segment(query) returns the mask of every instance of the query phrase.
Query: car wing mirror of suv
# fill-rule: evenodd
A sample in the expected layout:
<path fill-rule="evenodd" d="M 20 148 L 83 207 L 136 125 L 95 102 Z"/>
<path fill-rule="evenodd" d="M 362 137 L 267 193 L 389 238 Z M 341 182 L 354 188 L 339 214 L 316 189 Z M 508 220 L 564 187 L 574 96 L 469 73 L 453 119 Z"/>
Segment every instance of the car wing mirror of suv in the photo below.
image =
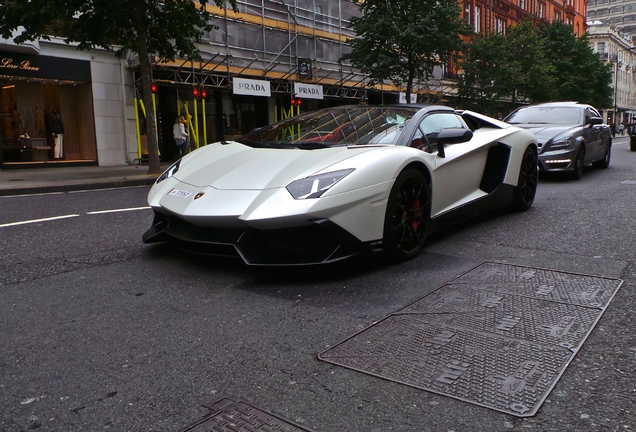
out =
<path fill-rule="evenodd" d="M 587 124 L 591 125 L 590 126 L 603 124 L 603 119 L 600 117 L 592 116 L 594 117 L 588 117 L 586 123 Z"/>

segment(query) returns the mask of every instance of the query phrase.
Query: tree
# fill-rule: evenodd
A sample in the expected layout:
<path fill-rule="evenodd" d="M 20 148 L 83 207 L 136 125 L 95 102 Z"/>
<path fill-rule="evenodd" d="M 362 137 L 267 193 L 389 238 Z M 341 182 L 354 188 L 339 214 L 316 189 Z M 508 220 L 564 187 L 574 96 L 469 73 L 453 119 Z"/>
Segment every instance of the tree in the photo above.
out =
<path fill-rule="evenodd" d="M 611 100 L 611 72 L 589 45 L 586 36 L 576 37 L 572 32 L 571 26 L 558 22 L 536 26 L 527 20 L 518 25 L 509 27 L 506 35 L 491 33 L 484 36 L 475 36 L 466 46 L 461 65 L 463 72 L 458 84 L 459 97 L 477 100 L 480 105 L 491 106 L 502 100 L 511 100 L 514 106 L 517 101 L 532 102 L 539 102 L 565 100 L 573 100 L 591 104 L 600 108 L 607 107 Z M 484 83 L 491 83 L 489 88 Z M 486 88 L 490 91 L 482 91 Z"/>
<path fill-rule="evenodd" d="M 598 108 L 608 108 L 612 106 L 613 90 L 611 85 L 612 79 L 611 65 L 603 62 L 590 46 L 586 35 L 578 37 L 573 34 L 571 27 L 563 23 L 556 22 L 551 24 L 543 24 L 539 26 L 537 31 L 540 38 L 544 41 L 543 45 L 545 54 L 553 66 L 557 84 L 551 100 L 574 100 L 592 105 Z"/>
<path fill-rule="evenodd" d="M 475 35 L 468 44 L 461 61 L 462 71 L 458 81 L 458 96 L 475 104 L 477 109 L 493 116 L 500 101 L 510 94 L 510 89 L 506 85 L 506 77 L 509 73 L 507 58 L 507 49 L 504 36 L 500 33 L 490 33 L 486 35 Z"/>
<path fill-rule="evenodd" d="M 17 43 L 38 39 L 50 39 L 51 35 L 59 36 L 68 44 L 77 44 L 78 50 L 101 48 L 114 51 L 117 56 L 125 55 L 129 50 L 139 55 L 143 102 L 148 107 L 152 107 L 151 88 L 151 69 L 150 56 L 154 55 L 160 60 L 173 60 L 177 57 L 193 59 L 198 57 L 197 45 L 204 31 L 214 28 L 209 23 L 209 14 L 206 8 L 208 0 L 198 0 L 198 5 L 191 0 L 17 0 L 0 2 L 0 35 L 6 39 L 11 38 L 16 30 L 21 29 L 13 41 Z M 149 174 L 161 173 L 156 132 L 156 118 L 150 108 L 147 112 L 147 124 L 149 163 Z M 225 0 L 211 0 L 218 6 L 224 6 Z M 236 12 L 236 0 L 227 0 L 232 7 Z"/>
<path fill-rule="evenodd" d="M 453 53 L 462 50 L 462 41 L 460 35 L 468 33 L 468 27 L 461 18 L 460 7 L 457 0 L 366 0 L 360 4 L 361 16 L 351 18 L 350 26 L 358 36 L 350 41 L 351 51 L 340 60 L 350 60 L 353 66 L 369 76 L 369 85 L 379 84 L 385 80 L 391 80 L 398 86 L 406 83 L 406 98 L 409 102 L 414 80 L 426 80 L 431 77 L 435 66 L 445 64 Z"/>

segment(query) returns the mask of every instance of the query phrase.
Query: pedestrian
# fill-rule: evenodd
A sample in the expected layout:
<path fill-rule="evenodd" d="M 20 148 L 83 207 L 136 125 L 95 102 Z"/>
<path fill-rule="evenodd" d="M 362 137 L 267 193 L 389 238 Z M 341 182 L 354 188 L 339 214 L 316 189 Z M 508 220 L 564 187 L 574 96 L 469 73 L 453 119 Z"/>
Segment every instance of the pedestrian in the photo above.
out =
<path fill-rule="evenodd" d="M 625 127 L 623 123 L 622 122 L 619 126 L 619 133 L 621 136 L 624 135 L 625 129 Z"/>
<path fill-rule="evenodd" d="M 60 160 L 64 158 L 63 139 L 65 130 L 62 121 L 61 117 L 59 113 L 56 109 L 51 109 L 46 118 L 46 125 L 47 133 L 51 135 L 54 143 L 53 148 L 53 156 L 54 160 Z"/>
<path fill-rule="evenodd" d="M 174 139 L 176 144 L 179 149 L 180 157 L 183 157 L 187 152 L 188 146 L 188 142 L 189 134 L 186 132 L 184 124 L 185 124 L 185 119 L 182 115 L 176 117 L 173 127 L 173 133 Z"/>

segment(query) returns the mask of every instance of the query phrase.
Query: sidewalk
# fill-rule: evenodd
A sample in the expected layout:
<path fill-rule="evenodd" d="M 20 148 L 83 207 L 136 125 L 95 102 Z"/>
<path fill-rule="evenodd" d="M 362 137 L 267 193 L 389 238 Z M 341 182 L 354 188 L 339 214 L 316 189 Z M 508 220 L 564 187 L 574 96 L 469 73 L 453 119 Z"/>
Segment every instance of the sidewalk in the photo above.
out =
<path fill-rule="evenodd" d="M 130 186 L 151 185 L 159 175 L 148 175 L 148 165 L 123 165 L 119 166 L 73 166 L 56 168 L 0 169 L 0 196 L 79 190 Z M 162 164 L 162 170 L 167 168 L 170 164 Z"/>

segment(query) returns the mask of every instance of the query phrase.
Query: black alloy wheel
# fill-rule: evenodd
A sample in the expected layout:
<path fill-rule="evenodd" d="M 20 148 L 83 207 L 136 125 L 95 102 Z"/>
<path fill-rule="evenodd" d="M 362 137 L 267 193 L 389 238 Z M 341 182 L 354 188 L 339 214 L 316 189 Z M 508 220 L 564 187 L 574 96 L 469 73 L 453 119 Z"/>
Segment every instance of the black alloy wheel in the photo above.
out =
<path fill-rule="evenodd" d="M 598 160 L 593 163 L 593 167 L 596 168 L 601 169 L 605 169 L 609 167 L 611 158 L 611 144 L 612 146 L 611 139 L 607 144 L 605 148 L 605 151 L 603 159 Z"/>
<path fill-rule="evenodd" d="M 538 156 L 536 147 L 530 146 L 525 150 L 520 168 L 518 183 L 513 192 L 513 209 L 520 211 L 526 211 L 531 207 L 535 198 L 538 184 Z"/>
<path fill-rule="evenodd" d="M 574 180 L 578 180 L 582 177 L 584 170 L 584 166 L 585 150 L 582 145 L 577 152 L 576 157 L 575 155 L 573 170 L 570 174 L 570 178 Z"/>
<path fill-rule="evenodd" d="M 393 259 L 404 260 L 411 258 L 422 248 L 430 226 L 431 192 L 429 185 L 424 175 L 416 169 L 407 169 L 400 174 L 393 185 L 388 199 L 384 227 L 383 247 L 386 253 Z"/>

